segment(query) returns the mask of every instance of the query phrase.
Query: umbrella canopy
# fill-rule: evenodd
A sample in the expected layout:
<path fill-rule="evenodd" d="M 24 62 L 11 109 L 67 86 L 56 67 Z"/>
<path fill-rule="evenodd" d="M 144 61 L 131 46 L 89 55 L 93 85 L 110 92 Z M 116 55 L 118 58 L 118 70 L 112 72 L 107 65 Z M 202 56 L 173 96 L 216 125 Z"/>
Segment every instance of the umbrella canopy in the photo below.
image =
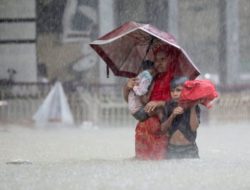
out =
<path fill-rule="evenodd" d="M 164 32 L 149 24 L 142 24 L 130 21 L 126 23 L 114 30 L 94 41 L 89 44 L 106 63 L 116 76 L 130 77 L 134 77 L 140 72 L 141 68 L 141 63 L 145 58 L 153 60 L 154 58 L 153 52 L 158 48 L 163 45 L 168 46 L 174 53 L 179 69 L 182 75 L 188 76 L 191 80 L 192 79 L 196 78 L 200 73 L 197 67 L 193 63 L 187 54 L 176 42 L 174 38 L 171 34 Z"/>

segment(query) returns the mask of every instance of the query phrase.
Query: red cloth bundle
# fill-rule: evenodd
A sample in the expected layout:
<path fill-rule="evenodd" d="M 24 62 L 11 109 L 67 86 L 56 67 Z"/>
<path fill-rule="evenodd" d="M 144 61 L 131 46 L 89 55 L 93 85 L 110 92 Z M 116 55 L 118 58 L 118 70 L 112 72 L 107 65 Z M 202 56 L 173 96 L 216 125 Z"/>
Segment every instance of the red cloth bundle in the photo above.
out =
<path fill-rule="evenodd" d="M 211 103 L 217 96 L 218 98 L 218 94 L 214 85 L 211 81 L 207 80 L 192 80 L 184 82 L 184 86 L 180 97 L 180 105 L 185 105 L 185 107 L 189 107 L 193 105 L 198 102 L 209 108 L 211 107 Z"/>

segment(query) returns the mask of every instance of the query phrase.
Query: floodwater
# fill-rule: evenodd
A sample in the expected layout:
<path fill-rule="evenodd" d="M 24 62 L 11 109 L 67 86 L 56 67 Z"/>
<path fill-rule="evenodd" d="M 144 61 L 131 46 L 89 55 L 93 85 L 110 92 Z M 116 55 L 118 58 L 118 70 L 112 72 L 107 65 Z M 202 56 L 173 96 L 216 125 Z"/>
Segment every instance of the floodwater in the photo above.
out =
<path fill-rule="evenodd" d="M 0 127 L 0 190 L 46 190 L 50 189 L 57 190 L 116 190 L 121 189 L 128 190 L 150 190 L 154 189 L 161 190 L 230 190 L 250 190 L 250 126 L 247 124 L 238 124 L 225 125 L 220 124 L 209 126 L 201 126 L 199 129 L 197 143 L 199 147 L 201 160 L 183 160 L 141 161 L 129 159 L 134 156 L 134 128 L 105 128 L 97 127 L 63 128 L 37 129 L 30 127 L 7 125 Z"/>

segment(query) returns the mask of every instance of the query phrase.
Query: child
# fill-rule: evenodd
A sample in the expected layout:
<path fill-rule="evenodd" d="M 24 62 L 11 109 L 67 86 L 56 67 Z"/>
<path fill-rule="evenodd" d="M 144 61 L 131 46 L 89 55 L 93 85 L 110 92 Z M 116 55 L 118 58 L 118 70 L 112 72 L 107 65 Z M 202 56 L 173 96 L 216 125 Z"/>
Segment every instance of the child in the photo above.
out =
<path fill-rule="evenodd" d="M 146 120 L 149 116 L 144 110 L 144 104 L 147 103 L 143 101 L 143 96 L 145 96 L 148 92 L 154 76 L 156 75 L 156 71 L 154 67 L 154 63 L 151 61 L 147 60 L 142 63 L 142 68 L 144 70 L 140 73 L 139 73 L 137 77 L 139 81 L 139 83 L 138 85 L 133 87 L 133 90 L 130 91 L 128 97 L 128 106 L 130 111 L 136 120 L 142 121 Z"/>
<path fill-rule="evenodd" d="M 166 104 L 164 108 L 163 117 L 161 127 L 161 132 L 169 134 L 169 143 L 167 149 L 167 159 L 171 159 L 176 158 L 176 159 L 189 158 L 199 158 L 198 149 L 196 142 L 196 131 L 199 125 L 200 119 L 200 109 L 198 105 L 197 106 L 198 102 L 190 108 L 184 108 L 179 105 L 179 100 L 183 88 L 183 84 L 187 81 L 187 77 L 177 77 L 172 80 L 170 84 L 171 96 L 172 100 Z"/>

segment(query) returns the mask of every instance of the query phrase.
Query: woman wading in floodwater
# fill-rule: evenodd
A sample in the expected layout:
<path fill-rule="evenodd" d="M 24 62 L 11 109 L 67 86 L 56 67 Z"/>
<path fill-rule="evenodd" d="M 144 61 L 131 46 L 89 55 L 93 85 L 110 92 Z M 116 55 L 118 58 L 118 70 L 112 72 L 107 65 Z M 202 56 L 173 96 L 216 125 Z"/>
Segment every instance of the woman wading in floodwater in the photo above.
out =
<path fill-rule="evenodd" d="M 148 102 L 145 106 L 145 111 L 150 114 L 154 112 L 159 108 L 163 108 L 166 102 L 170 100 L 170 81 L 179 73 L 176 66 L 174 52 L 169 50 L 168 46 L 163 45 L 154 50 L 154 64 L 157 74 L 154 79 L 151 88 Z M 138 122 L 135 132 L 135 158 L 145 160 L 150 159 L 155 160 L 164 159 L 166 156 L 166 149 L 168 142 L 168 138 L 166 134 L 161 134 L 160 120 L 155 114 L 142 122 Z M 124 87 L 124 97 L 127 102 L 128 96 L 130 90 L 138 83 L 136 78 L 132 78 L 127 81 Z"/>

